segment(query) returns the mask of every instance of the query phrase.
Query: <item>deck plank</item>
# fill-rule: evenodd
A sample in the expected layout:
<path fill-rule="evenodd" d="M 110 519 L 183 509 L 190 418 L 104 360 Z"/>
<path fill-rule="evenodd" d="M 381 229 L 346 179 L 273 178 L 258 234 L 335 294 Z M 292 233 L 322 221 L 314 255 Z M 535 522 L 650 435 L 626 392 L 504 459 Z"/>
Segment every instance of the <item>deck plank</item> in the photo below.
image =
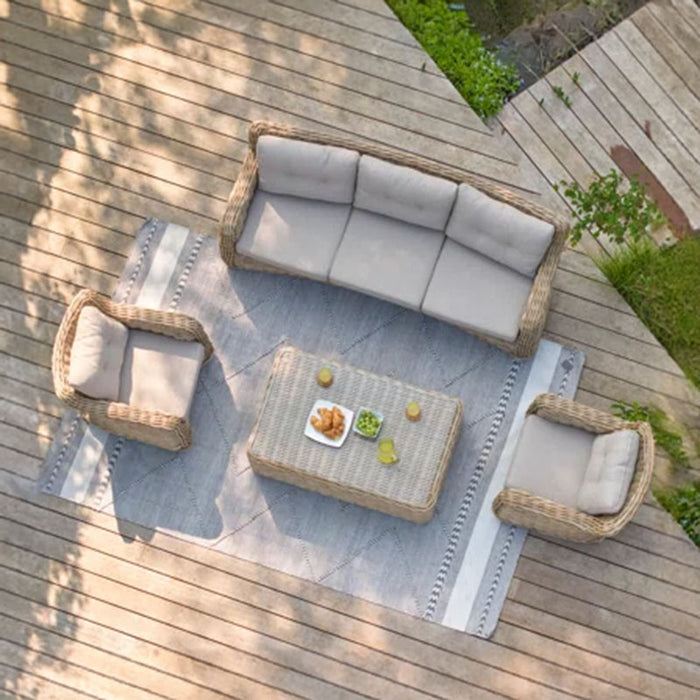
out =
<path fill-rule="evenodd" d="M 632 16 L 631 20 L 640 31 L 663 57 L 697 98 L 700 98 L 700 77 L 698 73 L 696 64 L 688 56 L 684 48 L 677 43 L 674 37 L 656 17 L 645 7 L 643 7 Z"/>
<path fill-rule="evenodd" d="M 700 101 L 692 92 L 680 77 L 659 53 L 656 47 L 646 38 L 635 24 L 631 21 L 621 23 L 615 27 L 614 32 L 638 61 L 643 62 L 646 68 L 658 84 L 681 110 L 688 116 L 697 115 L 700 111 Z M 697 119 L 695 125 L 697 129 Z"/>

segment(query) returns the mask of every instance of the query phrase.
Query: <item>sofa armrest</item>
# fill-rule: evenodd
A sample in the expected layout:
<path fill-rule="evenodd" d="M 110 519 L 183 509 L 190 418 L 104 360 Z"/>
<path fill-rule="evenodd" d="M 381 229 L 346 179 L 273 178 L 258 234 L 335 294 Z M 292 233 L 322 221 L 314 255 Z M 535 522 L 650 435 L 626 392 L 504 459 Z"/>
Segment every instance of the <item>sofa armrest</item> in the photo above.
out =
<path fill-rule="evenodd" d="M 566 239 L 568 232 L 568 224 L 560 218 L 556 218 L 553 222 L 555 226 L 554 236 L 546 255 L 534 278 L 533 285 L 520 321 L 520 331 L 516 340 L 513 352 L 517 356 L 527 357 L 534 354 L 545 326 L 550 303 L 553 280 Z"/>
<path fill-rule="evenodd" d="M 235 267 L 235 249 L 236 243 L 243 231 L 250 204 L 255 194 L 258 180 L 258 168 L 255 144 L 251 144 L 248 149 L 242 165 L 229 197 L 224 214 L 219 226 L 219 243 L 221 257 L 228 266 Z"/>

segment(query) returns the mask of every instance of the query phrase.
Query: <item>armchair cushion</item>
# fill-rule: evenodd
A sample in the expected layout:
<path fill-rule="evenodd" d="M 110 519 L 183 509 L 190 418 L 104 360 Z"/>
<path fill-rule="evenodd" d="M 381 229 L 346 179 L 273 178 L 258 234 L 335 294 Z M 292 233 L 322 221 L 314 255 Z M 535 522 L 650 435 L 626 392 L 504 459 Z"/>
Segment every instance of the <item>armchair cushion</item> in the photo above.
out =
<path fill-rule="evenodd" d="M 422 306 L 423 312 L 439 319 L 479 333 L 483 333 L 507 341 L 515 340 L 519 332 L 520 319 L 532 286 L 531 279 L 472 250 L 448 238 L 444 245 L 428 287 Z"/>
<path fill-rule="evenodd" d="M 353 200 L 359 153 L 352 150 L 269 135 L 264 135 L 259 138 L 257 145 L 259 188 L 270 193 L 290 195 L 331 202 L 350 204 Z"/>
<path fill-rule="evenodd" d="M 187 419 L 204 357 L 204 348 L 201 343 L 194 341 L 185 341 L 147 331 L 129 330 L 121 374 L 118 401 L 138 408 L 156 410 Z"/>
<path fill-rule="evenodd" d="M 353 209 L 345 233 L 337 252 L 330 274 L 330 282 L 417 310 L 419 309 L 444 237 L 435 231 L 360 209 Z"/>
<path fill-rule="evenodd" d="M 589 461 L 578 496 L 576 505 L 578 509 L 593 515 L 612 514 L 619 512 L 624 504 L 635 469 L 639 447 L 639 434 L 634 430 L 620 430 L 615 432 L 598 435 L 594 440 Z"/>
<path fill-rule="evenodd" d="M 490 197 L 479 190 L 463 182 L 459 187 L 455 205 L 446 228 L 446 236 L 522 274 L 533 278 L 551 243 L 554 233 L 554 224 L 543 221 Z"/>
<path fill-rule="evenodd" d="M 252 201 L 242 234 L 235 247 L 240 253 L 265 263 L 279 267 L 290 272 L 323 281 L 327 280 L 333 258 L 342 236 L 350 211 L 350 205 L 316 201 L 312 202 L 303 198 L 269 193 L 258 190 Z"/>
<path fill-rule="evenodd" d="M 94 399 L 117 400 L 119 391 L 120 373 L 123 363 L 128 334 L 128 329 L 120 322 L 106 315 L 95 306 L 87 304 L 80 312 L 77 323 L 74 340 L 71 350 L 68 382 L 74 389 Z"/>
<path fill-rule="evenodd" d="M 424 227 L 443 231 L 455 200 L 457 186 L 454 182 L 430 175 L 409 167 L 401 166 L 364 154 L 360 159 L 354 205 L 358 208 Z"/>
<path fill-rule="evenodd" d="M 549 421 L 536 415 L 529 415 L 525 421 L 506 481 L 506 488 L 521 490 L 550 500 L 562 505 L 575 508 L 579 492 L 590 458 L 595 435 L 585 430 Z"/>

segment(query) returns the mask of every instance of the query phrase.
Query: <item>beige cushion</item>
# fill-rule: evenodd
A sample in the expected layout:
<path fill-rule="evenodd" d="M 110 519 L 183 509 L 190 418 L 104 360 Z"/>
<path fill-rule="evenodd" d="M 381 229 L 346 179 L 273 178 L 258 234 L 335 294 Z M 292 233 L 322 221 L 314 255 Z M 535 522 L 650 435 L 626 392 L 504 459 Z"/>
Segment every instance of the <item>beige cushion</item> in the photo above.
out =
<path fill-rule="evenodd" d="M 118 397 L 120 376 L 128 334 L 128 328 L 118 321 L 104 314 L 96 306 L 88 305 L 81 310 L 77 323 L 75 336 L 71 351 L 68 381 L 73 388 L 92 398 L 116 401 Z"/>
<path fill-rule="evenodd" d="M 418 310 L 441 246 L 444 236 L 431 229 L 424 228 L 359 209 L 353 209 L 346 231 L 335 258 L 330 274 L 330 280 L 334 283 Z"/>
<path fill-rule="evenodd" d="M 526 214 L 520 210 L 491 198 L 479 190 L 466 184 L 460 184 L 456 202 L 446 229 L 446 235 L 456 241 L 526 276 L 533 277 L 551 242 L 554 231 L 553 225 Z"/>
<path fill-rule="evenodd" d="M 447 238 L 439 258 L 422 305 L 423 312 L 427 314 L 478 333 L 483 333 L 507 341 L 513 341 L 518 336 L 520 319 L 532 285 L 531 279 Z"/>
<path fill-rule="evenodd" d="M 268 135 L 262 135 L 257 142 L 257 149 L 259 184 L 260 189 L 272 193 L 291 195 L 338 203 L 351 203 L 353 199 L 359 154 L 351 150 Z"/>
<path fill-rule="evenodd" d="M 566 506 L 576 508 L 579 491 L 589 460 L 595 435 L 580 429 L 548 421 L 536 415 L 529 415 L 525 420 L 523 428 L 505 484 L 506 488 L 522 490 Z"/>
<path fill-rule="evenodd" d="M 167 336 L 146 331 L 131 330 L 128 335 L 121 375 L 119 394 L 119 401 L 139 408 L 157 410 L 184 418 L 188 417 L 204 355 L 204 348 L 199 342 L 178 340 Z"/>
<path fill-rule="evenodd" d="M 255 193 L 241 236 L 236 245 L 237 251 L 259 261 L 281 267 L 291 272 L 321 280 L 326 281 L 332 260 L 342 236 L 350 211 L 350 205 L 329 203 L 282 195 L 269 194 L 259 190 Z"/>
<path fill-rule="evenodd" d="M 457 186 L 453 182 L 429 175 L 408 167 L 400 166 L 364 154 L 360 159 L 354 204 L 357 207 L 414 224 L 443 231 L 455 199 Z"/>
<path fill-rule="evenodd" d="M 590 457 L 577 500 L 577 507 L 581 510 L 593 515 L 618 513 L 624 504 L 635 469 L 639 446 L 639 434 L 633 430 L 622 430 L 611 433 L 598 435 L 594 440 Z"/>

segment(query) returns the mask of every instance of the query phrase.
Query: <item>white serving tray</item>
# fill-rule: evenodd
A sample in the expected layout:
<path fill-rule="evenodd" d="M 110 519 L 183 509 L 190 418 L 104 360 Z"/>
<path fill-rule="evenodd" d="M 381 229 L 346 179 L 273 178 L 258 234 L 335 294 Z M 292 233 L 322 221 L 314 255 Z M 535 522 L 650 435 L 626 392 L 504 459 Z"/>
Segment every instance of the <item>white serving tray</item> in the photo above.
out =
<path fill-rule="evenodd" d="M 347 408 L 334 402 L 321 399 L 315 402 L 306 419 L 304 435 L 317 442 L 327 446 L 338 448 L 343 445 L 351 429 L 354 419 L 354 412 Z M 317 431 L 310 423 L 311 416 L 318 415 L 317 409 L 324 408 L 331 410 L 334 406 L 338 406 L 345 416 L 345 427 L 343 432 L 337 440 L 333 440 L 327 437 L 322 433 Z"/>

